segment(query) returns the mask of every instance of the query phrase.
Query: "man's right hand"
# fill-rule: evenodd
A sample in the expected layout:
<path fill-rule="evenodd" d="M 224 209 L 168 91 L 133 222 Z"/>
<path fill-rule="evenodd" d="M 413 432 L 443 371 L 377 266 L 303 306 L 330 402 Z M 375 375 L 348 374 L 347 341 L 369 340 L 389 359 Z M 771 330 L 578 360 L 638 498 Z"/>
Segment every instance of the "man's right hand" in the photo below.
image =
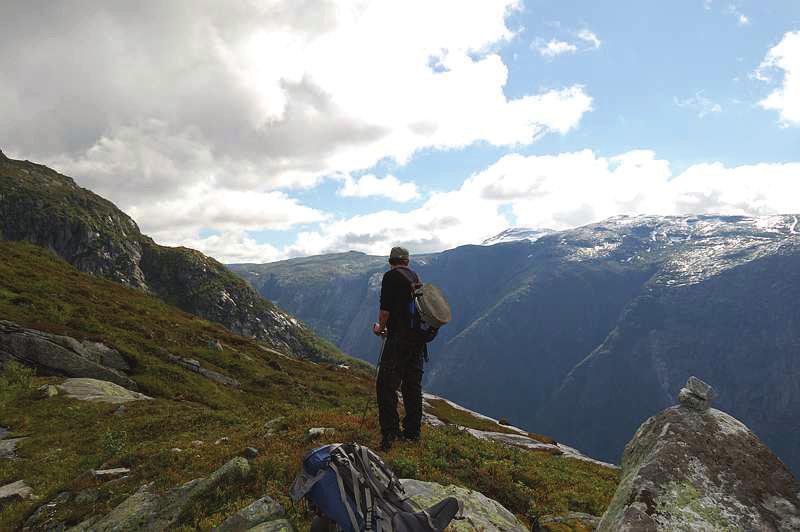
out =
<path fill-rule="evenodd" d="M 373 324 L 372 329 L 374 334 L 378 336 L 385 336 L 386 334 L 386 328 L 381 326 L 381 325 L 377 322 Z"/>

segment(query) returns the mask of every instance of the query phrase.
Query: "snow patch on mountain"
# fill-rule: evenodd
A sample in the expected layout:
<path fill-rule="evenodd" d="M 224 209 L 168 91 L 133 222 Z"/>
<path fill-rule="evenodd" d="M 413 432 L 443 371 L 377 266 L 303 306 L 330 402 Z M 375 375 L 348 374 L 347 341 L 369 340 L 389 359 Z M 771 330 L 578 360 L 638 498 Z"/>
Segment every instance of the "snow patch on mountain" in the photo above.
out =
<path fill-rule="evenodd" d="M 538 229 L 518 227 L 514 227 L 505 230 L 494 236 L 486 239 L 480 244 L 485 246 L 508 242 L 512 242 L 526 240 L 533 242 L 544 236 L 554 233 L 555 231 L 548 229 Z"/>

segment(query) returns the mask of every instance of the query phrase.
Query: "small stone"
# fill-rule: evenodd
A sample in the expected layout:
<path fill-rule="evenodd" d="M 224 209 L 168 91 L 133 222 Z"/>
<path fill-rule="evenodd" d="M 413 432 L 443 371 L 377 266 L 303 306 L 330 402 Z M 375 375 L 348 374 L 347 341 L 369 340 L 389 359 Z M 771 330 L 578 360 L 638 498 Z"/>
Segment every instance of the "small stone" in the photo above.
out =
<path fill-rule="evenodd" d="M 288 424 L 284 416 L 280 416 L 269 421 L 264 425 L 264 431 L 266 436 L 271 436 L 275 434 L 288 428 Z"/>
<path fill-rule="evenodd" d="M 119 416 L 123 415 L 127 412 L 127 408 L 124 405 L 120 405 L 114 412 L 114 413 L 115 416 Z"/>
<path fill-rule="evenodd" d="M 189 358 L 184 358 L 183 361 L 184 362 L 189 365 L 198 368 L 200 367 L 200 363 L 198 360 Z"/>
<path fill-rule="evenodd" d="M 20 442 L 27 438 L 16 438 L 12 439 L 8 439 L 0 441 L 0 459 L 15 459 L 16 448 L 19 442 Z"/>
<path fill-rule="evenodd" d="M 2 427 L 0 427 L 0 440 L 1 440 L 7 437 L 10 433 L 9 429 Z"/>
<path fill-rule="evenodd" d="M 57 386 L 48 384 L 40 386 L 37 390 L 41 398 L 50 398 L 59 395 L 59 391 Z"/>
<path fill-rule="evenodd" d="M 316 427 L 318 428 L 311 428 L 308 430 L 307 437 L 309 440 L 313 440 L 323 435 L 327 434 L 331 434 L 335 433 L 335 428 Z"/>
<path fill-rule="evenodd" d="M 208 344 L 208 348 L 217 351 L 221 352 L 224 350 L 222 345 L 220 341 L 218 340 L 209 340 Z"/>
<path fill-rule="evenodd" d="M 204 444 L 204 442 L 200 440 L 195 440 L 191 442 L 191 445 L 195 447 L 202 447 Z"/>
<path fill-rule="evenodd" d="M 130 469 L 126 468 L 113 468 L 109 469 L 91 470 L 91 473 L 95 479 L 102 480 L 109 480 L 120 477 L 128 475 L 130 473 Z"/>
<path fill-rule="evenodd" d="M 222 437 L 215 441 L 214 445 L 219 445 L 223 443 L 226 443 L 230 441 L 230 438 L 226 436 L 224 437 Z"/>
<path fill-rule="evenodd" d="M 30 499 L 33 495 L 32 489 L 22 480 L 20 480 L 4 486 L 0 487 L 0 506 L 6 503 L 17 501 Z"/>
<path fill-rule="evenodd" d="M 179 448 L 174 448 L 170 449 L 170 452 L 175 453 L 179 453 L 183 452 L 183 450 Z"/>
<path fill-rule="evenodd" d="M 258 456 L 259 452 L 259 450 L 253 447 L 246 447 L 242 452 L 242 456 L 250 460 L 254 459 Z"/>
<path fill-rule="evenodd" d="M 714 389 L 709 385 L 696 377 L 692 376 L 688 380 L 684 388 L 681 389 L 678 396 L 678 400 L 681 405 L 687 408 L 698 411 L 705 411 L 710 408 L 711 402 L 715 395 Z"/>

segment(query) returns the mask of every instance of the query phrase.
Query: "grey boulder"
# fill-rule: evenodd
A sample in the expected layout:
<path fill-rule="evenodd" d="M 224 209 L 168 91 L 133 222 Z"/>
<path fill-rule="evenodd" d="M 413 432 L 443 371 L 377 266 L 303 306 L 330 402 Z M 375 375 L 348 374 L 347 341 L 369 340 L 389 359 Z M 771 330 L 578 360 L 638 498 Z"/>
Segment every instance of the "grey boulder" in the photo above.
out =
<path fill-rule="evenodd" d="M 111 382 L 88 378 L 71 378 L 58 385 L 58 389 L 69 397 L 74 399 L 87 401 L 102 402 L 114 404 L 120 404 L 135 401 L 153 399 L 141 393 L 135 392 Z"/>
<path fill-rule="evenodd" d="M 455 532 L 470 532 L 474 531 L 489 532 L 525 532 L 529 530 L 518 520 L 514 514 L 497 502 L 478 492 L 455 486 L 444 486 L 437 483 L 420 481 L 413 479 L 401 479 L 401 483 L 405 491 L 406 496 L 422 509 L 426 509 L 448 497 L 455 497 L 462 504 L 462 514 L 460 519 L 453 520 L 447 530 Z"/>
<path fill-rule="evenodd" d="M 781 531 L 800 530 L 800 485 L 780 460 L 743 424 L 729 415 L 716 409 L 698 409 L 698 401 L 693 398 L 691 404 L 672 407 L 649 419 L 640 427 L 625 449 L 622 462 L 622 479 L 612 500 L 598 527 L 598 531 L 702 531 L 735 530 Z M 692 385 L 685 388 L 702 402 L 712 396 L 697 393 L 698 389 Z"/>
<path fill-rule="evenodd" d="M 40 368 L 43 372 L 74 377 L 86 377 L 106 380 L 131 389 L 136 389 L 136 384 L 122 372 L 130 369 L 128 364 L 118 351 L 99 343 L 86 341 L 81 342 L 71 337 L 52 334 L 23 327 L 10 321 L 0 320 L 0 364 L 13 360 L 28 366 Z"/>
<path fill-rule="evenodd" d="M 33 490 L 22 480 L 0 487 L 0 510 L 8 503 L 29 499 L 33 496 Z"/>

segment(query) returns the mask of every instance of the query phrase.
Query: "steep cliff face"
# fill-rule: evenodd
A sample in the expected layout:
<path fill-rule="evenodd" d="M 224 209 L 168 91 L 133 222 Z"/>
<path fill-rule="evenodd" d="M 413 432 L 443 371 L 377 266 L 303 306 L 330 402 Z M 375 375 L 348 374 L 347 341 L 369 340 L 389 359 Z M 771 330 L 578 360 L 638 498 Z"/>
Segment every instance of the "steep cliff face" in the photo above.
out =
<path fill-rule="evenodd" d="M 299 356 L 317 359 L 336 359 L 342 355 L 334 346 L 319 338 L 300 322 L 262 297 L 240 278 L 234 275 L 218 262 L 194 250 L 161 246 L 142 234 L 134 221 L 110 202 L 79 186 L 72 179 L 44 166 L 25 161 L 12 160 L 0 155 L 0 239 L 23 240 L 48 248 L 83 271 L 152 293 L 188 312 L 222 324 L 235 333 L 262 340 L 277 348 L 290 351 Z"/>
<path fill-rule="evenodd" d="M 704 216 L 670 217 L 620 217 L 575 229 L 493 246 L 469 246 L 412 259 L 423 279 L 441 285 L 454 307 L 454 320 L 433 343 L 425 377 L 427 388 L 474 409 L 547 433 L 605 460 L 617 462 L 626 439 L 649 414 L 673 403 L 680 384 L 692 373 L 703 374 L 724 394 L 720 406 L 747 423 L 795 470 L 800 470 L 800 431 L 792 429 L 800 417 L 800 386 L 792 378 L 800 366 L 800 298 L 798 218 L 791 215 L 755 218 Z M 304 320 L 312 309 L 334 308 L 335 321 L 324 313 L 314 314 L 314 326 L 354 354 L 374 361 L 379 346 L 367 328 L 376 313 L 380 274 L 386 268 L 384 258 L 358 255 L 358 266 L 347 270 L 340 255 L 305 259 L 301 269 L 296 261 L 233 268 Z M 345 290 L 362 298 L 332 295 Z M 297 301 L 314 301 L 307 308 Z"/>
<path fill-rule="evenodd" d="M 147 289 L 147 284 L 140 266 L 143 238 L 136 223 L 108 201 L 80 187 L 71 179 L 44 166 L 24 161 L 15 161 L 0 155 L 0 237 L 9 240 L 25 240 L 52 250 L 83 271 L 111 279 L 132 287 Z"/>

